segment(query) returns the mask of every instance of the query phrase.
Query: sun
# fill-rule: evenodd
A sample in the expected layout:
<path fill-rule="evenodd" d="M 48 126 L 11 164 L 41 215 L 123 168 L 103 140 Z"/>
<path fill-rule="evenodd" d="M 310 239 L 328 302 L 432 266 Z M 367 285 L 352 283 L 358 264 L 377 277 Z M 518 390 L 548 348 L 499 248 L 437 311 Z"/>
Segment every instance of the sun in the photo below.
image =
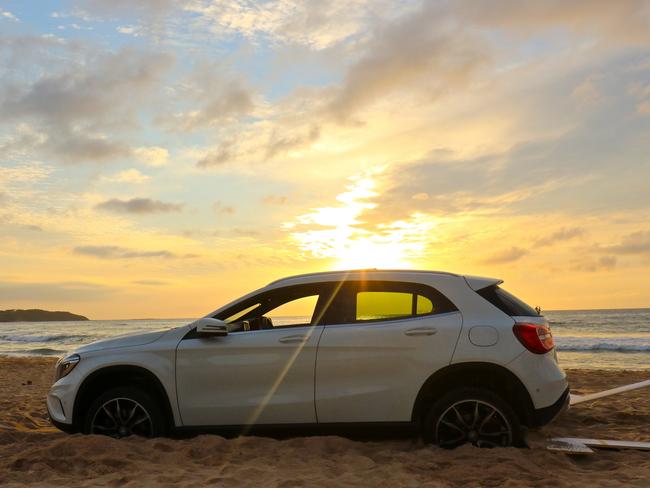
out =
<path fill-rule="evenodd" d="M 383 268 L 413 268 L 415 261 L 422 256 L 431 240 L 432 230 L 435 224 L 430 217 L 422 214 L 413 214 L 408 219 L 371 225 L 363 220 L 363 213 L 376 208 L 373 198 L 378 196 L 375 180 L 370 176 L 350 178 L 352 182 L 346 187 L 346 191 L 338 195 L 336 199 L 340 204 L 336 206 L 315 208 L 309 213 L 298 217 L 295 222 L 285 224 L 285 228 L 291 231 L 290 238 L 308 257 L 333 259 L 338 269 Z"/>
<path fill-rule="evenodd" d="M 403 269 L 410 268 L 414 265 L 404 254 L 404 246 L 398 242 L 386 242 L 382 243 L 374 242 L 372 238 L 362 238 L 351 240 L 337 250 L 336 265 L 338 269 L 378 268 L 385 269 Z"/>

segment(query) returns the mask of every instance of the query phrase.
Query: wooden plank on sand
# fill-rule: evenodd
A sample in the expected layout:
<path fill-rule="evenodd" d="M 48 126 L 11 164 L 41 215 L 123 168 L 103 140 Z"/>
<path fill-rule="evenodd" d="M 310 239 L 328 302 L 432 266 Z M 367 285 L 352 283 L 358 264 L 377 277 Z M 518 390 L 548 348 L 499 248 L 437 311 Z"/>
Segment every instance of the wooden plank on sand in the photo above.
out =
<path fill-rule="evenodd" d="M 650 451 L 650 442 L 629 441 L 619 440 L 590 439 L 588 438 L 553 438 L 548 442 L 553 443 L 564 443 L 577 445 L 581 444 L 585 446 L 603 449 L 633 449 L 637 450 Z"/>
<path fill-rule="evenodd" d="M 570 394 L 570 404 L 571 406 L 588 401 L 594 400 L 605 397 L 629 391 L 650 386 L 650 379 L 639 382 L 595 393 L 584 395 L 580 395 Z"/>
<path fill-rule="evenodd" d="M 594 454 L 593 450 L 584 444 L 577 442 L 567 442 L 564 440 L 555 439 L 551 439 L 547 444 L 546 449 L 552 451 L 565 453 L 571 455 L 587 455 Z"/>

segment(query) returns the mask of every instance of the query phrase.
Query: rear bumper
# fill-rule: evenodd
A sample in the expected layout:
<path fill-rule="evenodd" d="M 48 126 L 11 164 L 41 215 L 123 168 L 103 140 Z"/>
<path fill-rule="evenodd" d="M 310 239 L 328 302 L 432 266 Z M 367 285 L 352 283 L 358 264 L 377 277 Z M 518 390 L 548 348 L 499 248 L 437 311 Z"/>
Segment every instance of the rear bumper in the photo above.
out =
<path fill-rule="evenodd" d="M 533 424 L 532 427 L 541 427 L 555 420 L 559 415 L 568 410 L 570 398 L 570 390 L 568 386 L 557 401 L 550 406 L 534 410 L 532 417 Z"/>

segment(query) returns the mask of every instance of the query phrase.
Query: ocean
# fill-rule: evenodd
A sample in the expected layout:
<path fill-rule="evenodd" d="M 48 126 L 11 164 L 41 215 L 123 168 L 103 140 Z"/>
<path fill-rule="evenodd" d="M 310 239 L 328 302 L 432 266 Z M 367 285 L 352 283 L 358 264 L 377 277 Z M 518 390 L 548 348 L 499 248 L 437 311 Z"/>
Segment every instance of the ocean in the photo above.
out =
<path fill-rule="evenodd" d="M 560 364 L 566 368 L 609 369 L 641 369 L 650 370 L 650 309 L 621 309 L 610 310 L 545 311 L 554 335 Z M 98 320 L 74 322 L 22 322 L 0 323 L 0 356 L 59 356 L 81 345 L 97 340 L 124 334 L 170 328 L 190 323 L 193 319 L 145 319 L 141 320 Z M 274 323 L 283 322 L 275 318 Z"/>

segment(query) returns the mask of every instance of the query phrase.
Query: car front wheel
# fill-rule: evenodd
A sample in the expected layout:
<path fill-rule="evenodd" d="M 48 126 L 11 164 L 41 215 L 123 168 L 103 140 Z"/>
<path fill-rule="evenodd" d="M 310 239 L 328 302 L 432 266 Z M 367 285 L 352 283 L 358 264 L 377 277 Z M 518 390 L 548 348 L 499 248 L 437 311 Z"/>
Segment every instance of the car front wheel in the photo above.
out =
<path fill-rule="evenodd" d="M 155 400 L 146 392 L 133 387 L 118 387 L 106 391 L 93 401 L 85 415 L 84 432 L 88 434 L 97 434 L 120 438 L 134 435 L 146 437 L 155 437 L 164 435 L 165 427 L 164 418 L 161 410 Z"/>
<path fill-rule="evenodd" d="M 433 442 L 444 448 L 452 449 L 468 442 L 477 447 L 504 447 L 520 445 L 522 437 L 520 424 L 516 415 L 510 406 L 492 391 L 480 388 L 467 387 L 455 390 L 444 396 L 433 405 L 425 419 L 423 433 L 426 440 Z"/>

